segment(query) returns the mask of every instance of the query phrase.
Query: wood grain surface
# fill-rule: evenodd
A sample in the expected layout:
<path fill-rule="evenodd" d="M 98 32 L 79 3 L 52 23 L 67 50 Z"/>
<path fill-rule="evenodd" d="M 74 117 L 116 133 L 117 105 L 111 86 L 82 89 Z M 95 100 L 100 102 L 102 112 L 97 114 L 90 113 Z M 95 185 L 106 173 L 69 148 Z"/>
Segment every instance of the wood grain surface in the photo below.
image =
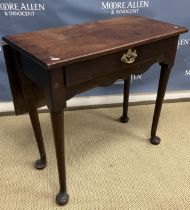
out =
<path fill-rule="evenodd" d="M 126 17 L 121 17 L 81 24 L 70 26 L 56 28 L 52 28 L 33 32 L 3 37 L 3 40 L 16 49 L 23 52 L 31 58 L 43 66 L 47 69 L 51 69 L 76 62 L 98 57 L 106 54 L 120 51 L 132 47 L 143 44 L 145 44 L 162 39 L 178 35 L 182 33 L 187 32 L 187 28 L 178 26 L 147 18 L 138 16 L 124 16 Z"/>

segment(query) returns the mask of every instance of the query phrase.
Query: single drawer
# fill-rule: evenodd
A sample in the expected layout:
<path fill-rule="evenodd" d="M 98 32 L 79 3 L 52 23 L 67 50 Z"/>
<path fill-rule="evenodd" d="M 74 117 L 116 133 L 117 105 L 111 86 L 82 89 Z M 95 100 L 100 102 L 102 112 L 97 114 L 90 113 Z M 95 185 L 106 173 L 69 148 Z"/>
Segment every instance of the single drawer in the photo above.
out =
<path fill-rule="evenodd" d="M 172 38 L 164 40 L 135 47 L 120 51 L 115 53 L 109 54 L 92 59 L 72 64 L 65 66 L 66 85 L 67 87 L 79 84 L 83 82 L 89 81 L 99 77 L 119 71 L 127 71 L 128 67 L 130 66 L 139 64 L 150 59 L 156 58 L 162 56 L 163 56 L 171 51 L 176 49 L 176 39 Z"/>

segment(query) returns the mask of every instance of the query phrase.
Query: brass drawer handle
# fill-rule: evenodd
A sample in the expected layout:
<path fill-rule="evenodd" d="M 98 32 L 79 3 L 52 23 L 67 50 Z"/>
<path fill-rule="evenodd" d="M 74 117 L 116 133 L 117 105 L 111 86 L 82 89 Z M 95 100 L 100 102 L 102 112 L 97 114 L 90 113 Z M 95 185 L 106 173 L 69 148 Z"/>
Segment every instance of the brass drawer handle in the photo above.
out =
<path fill-rule="evenodd" d="M 121 59 L 121 61 L 127 64 L 130 64 L 134 62 L 137 56 L 137 54 L 136 50 L 132 51 L 132 49 L 128 49 L 127 53 L 124 53 Z"/>

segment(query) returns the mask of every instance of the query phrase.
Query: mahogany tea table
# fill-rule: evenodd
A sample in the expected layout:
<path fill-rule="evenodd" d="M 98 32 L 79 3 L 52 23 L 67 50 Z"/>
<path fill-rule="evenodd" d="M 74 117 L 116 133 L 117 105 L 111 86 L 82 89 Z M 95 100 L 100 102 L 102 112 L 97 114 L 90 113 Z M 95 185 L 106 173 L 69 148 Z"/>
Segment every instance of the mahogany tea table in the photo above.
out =
<path fill-rule="evenodd" d="M 37 110 L 41 106 L 47 105 L 50 112 L 53 131 L 59 177 L 60 189 L 55 201 L 60 205 L 65 205 L 68 201 L 68 196 L 66 188 L 65 156 L 64 149 L 64 109 L 66 106 L 66 101 L 77 94 L 97 86 L 106 86 L 111 84 L 118 79 L 124 79 L 124 91 L 123 114 L 120 119 L 122 123 L 128 122 L 128 102 L 131 74 L 137 75 L 145 72 L 149 67 L 155 63 L 161 64 L 161 70 L 158 90 L 152 125 L 150 142 L 156 145 L 160 143 L 160 139 L 156 134 L 157 127 L 168 80 L 175 58 L 179 35 L 188 31 L 187 28 L 139 16 L 127 16 L 71 26 L 56 28 L 52 28 L 28 33 L 24 33 L 3 37 L 3 48 L 15 110 L 17 115 L 28 112 L 30 117 L 40 154 L 40 159 L 35 162 L 36 169 L 43 169 L 46 165 L 46 155 Z"/>

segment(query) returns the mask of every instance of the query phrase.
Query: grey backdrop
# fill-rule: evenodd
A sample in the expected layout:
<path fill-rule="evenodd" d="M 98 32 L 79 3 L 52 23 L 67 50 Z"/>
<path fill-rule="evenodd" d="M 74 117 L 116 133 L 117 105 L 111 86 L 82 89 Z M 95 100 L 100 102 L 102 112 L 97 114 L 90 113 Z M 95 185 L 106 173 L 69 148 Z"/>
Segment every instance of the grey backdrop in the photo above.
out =
<path fill-rule="evenodd" d="M 0 3 L 0 36 L 22 32 L 26 32 L 51 27 L 55 27 L 91 21 L 93 20 L 109 18 L 114 16 L 129 15 L 138 15 L 145 16 L 188 27 L 189 29 L 190 21 L 190 15 L 189 11 L 190 5 L 190 0 L 147 0 L 143 1 L 133 0 L 120 0 L 122 1 L 115 0 L 111 1 L 107 0 L 58 0 L 54 1 L 50 0 L 2 0 Z M 190 90 L 190 33 L 188 32 L 180 37 L 175 67 L 173 69 L 167 90 L 173 91 L 186 90 Z M 131 92 L 136 93 L 154 92 L 156 91 L 159 72 L 159 65 L 153 65 L 151 70 L 144 74 L 136 77 L 132 75 L 132 87 Z M 0 101 L 8 101 L 12 100 L 9 87 L 2 51 L 0 47 Z M 122 90 L 122 81 L 117 81 L 115 85 L 105 88 L 97 88 L 82 94 L 85 95 L 119 94 Z"/>

